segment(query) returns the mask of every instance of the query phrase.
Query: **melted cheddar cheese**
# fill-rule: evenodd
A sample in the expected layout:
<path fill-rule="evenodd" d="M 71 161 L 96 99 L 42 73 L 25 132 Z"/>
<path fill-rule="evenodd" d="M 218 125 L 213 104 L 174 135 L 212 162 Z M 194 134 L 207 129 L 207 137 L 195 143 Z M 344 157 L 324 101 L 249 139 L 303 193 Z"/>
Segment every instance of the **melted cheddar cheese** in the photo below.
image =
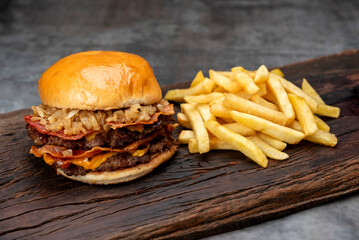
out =
<path fill-rule="evenodd" d="M 144 125 L 138 124 L 140 125 L 133 125 L 127 126 L 125 127 L 131 131 L 136 131 L 142 133 L 144 130 Z"/>
<path fill-rule="evenodd" d="M 87 170 L 94 170 L 98 167 L 109 158 L 117 154 L 117 152 L 105 152 L 98 154 L 90 158 L 83 157 L 71 159 L 67 159 L 72 164 L 83 167 Z M 142 149 L 138 149 L 132 152 L 130 152 L 132 156 L 137 157 L 141 157 L 145 155 L 148 150 L 150 146 L 148 143 L 146 147 Z M 52 165 L 56 162 L 55 158 L 48 154 L 44 154 L 43 156 L 44 160 L 48 165 Z"/>
<path fill-rule="evenodd" d="M 87 170 L 94 170 L 109 158 L 118 153 L 116 152 L 105 152 L 107 153 L 103 153 L 96 155 L 89 159 L 87 158 L 80 158 L 71 160 L 70 163 L 80 166 L 81 166 Z"/>
<path fill-rule="evenodd" d="M 148 143 L 146 147 L 147 148 L 139 149 L 138 149 L 131 153 L 133 155 L 131 156 L 138 157 L 142 157 L 148 150 L 150 145 Z"/>
<path fill-rule="evenodd" d="M 100 133 L 101 132 L 94 132 L 92 133 L 85 136 L 85 137 L 87 141 L 90 141 L 96 137 L 96 135 Z"/>
<path fill-rule="evenodd" d="M 72 164 L 76 164 L 74 165 L 80 166 L 86 169 L 87 170 L 94 170 L 109 158 L 112 156 L 117 154 L 117 152 L 107 152 L 103 153 L 96 155 L 89 159 L 89 158 L 82 157 L 82 158 L 71 159 L 70 162 Z M 44 154 L 44 160 L 47 164 L 51 165 L 55 163 L 56 161 L 53 157 L 47 154 Z"/>
<path fill-rule="evenodd" d="M 45 162 L 49 165 L 51 165 L 55 163 L 57 161 L 50 156 L 51 155 L 46 154 L 45 153 L 43 157 Z"/>

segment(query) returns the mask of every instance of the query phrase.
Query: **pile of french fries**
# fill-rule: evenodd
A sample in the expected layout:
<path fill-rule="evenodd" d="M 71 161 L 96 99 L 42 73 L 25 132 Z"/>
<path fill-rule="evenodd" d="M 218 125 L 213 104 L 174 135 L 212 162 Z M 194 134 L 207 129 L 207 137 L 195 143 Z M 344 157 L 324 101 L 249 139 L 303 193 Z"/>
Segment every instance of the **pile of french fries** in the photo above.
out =
<path fill-rule="evenodd" d="M 188 145 L 189 153 L 205 153 L 211 150 L 235 150 L 239 151 L 264 168 L 268 165 L 267 157 L 276 160 L 284 160 L 290 156 L 283 151 L 288 144 L 297 144 L 303 139 L 322 145 L 334 147 L 337 143 L 337 139 L 335 135 L 329 132 L 330 127 L 316 115 L 338 118 L 340 114 L 340 109 L 333 106 L 326 105 L 320 96 L 304 78 L 301 89 L 286 79 L 280 69 L 269 71 L 263 64 L 255 71 L 250 71 L 240 67 L 235 67 L 228 71 L 209 71 L 209 78 L 205 78 L 200 70 L 188 89 L 176 89 L 168 91 L 165 97 L 166 100 L 182 102 L 181 111 L 177 116 L 179 123 L 184 127 L 192 130 L 182 130 L 179 136 L 180 143 Z"/>

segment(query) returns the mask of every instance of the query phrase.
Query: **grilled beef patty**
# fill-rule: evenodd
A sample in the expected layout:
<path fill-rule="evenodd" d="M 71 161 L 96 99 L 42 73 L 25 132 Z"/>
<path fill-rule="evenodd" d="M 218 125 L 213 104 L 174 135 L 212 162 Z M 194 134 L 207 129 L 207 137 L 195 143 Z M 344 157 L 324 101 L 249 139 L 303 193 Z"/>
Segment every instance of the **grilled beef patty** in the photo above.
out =
<path fill-rule="evenodd" d="M 92 140 L 87 141 L 85 137 L 78 140 L 65 140 L 61 138 L 41 133 L 27 123 L 26 129 L 27 127 L 28 134 L 34 141 L 35 145 L 52 145 L 63 146 L 67 148 L 88 150 L 96 146 L 103 147 L 120 148 L 129 144 L 137 140 L 145 137 L 153 132 L 163 128 L 174 121 L 172 115 L 161 115 L 155 123 L 148 125 L 144 125 L 144 130 L 142 133 L 137 131 L 131 131 L 125 127 L 116 129 L 112 129 L 107 132 L 101 132 L 95 136 Z"/>
<path fill-rule="evenodd" d="M 174 144 L 177 144 L 175 140 L 168 134 L 164 136 L 159 136 L 150 142 L 150 147 L 146 153 L 146 154 L 141 157 L 135 157 L 128 153 L 119 153 L 109 158 L 98 167 L 94 170 L 95 172 L 108 171 L 112 171 L 125 168 L 132 167 L 143 163 L 147 163 L 157 154 L 167 150 Z M 87 170 L 83 167 L 72 164 L 67 168 L 60 168 L 69 176 L 73 175 L 77 176 L 78 175 L 83 175 L 92 170 Z M 52 165 L 55 169 L 61 167 L 56 163 Z"/>

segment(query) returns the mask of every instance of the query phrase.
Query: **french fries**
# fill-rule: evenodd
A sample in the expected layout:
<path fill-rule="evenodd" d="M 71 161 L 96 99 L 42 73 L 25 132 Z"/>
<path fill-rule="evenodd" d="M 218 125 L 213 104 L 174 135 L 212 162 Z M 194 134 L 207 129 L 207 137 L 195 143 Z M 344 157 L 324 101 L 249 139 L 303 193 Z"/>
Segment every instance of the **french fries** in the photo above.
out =
<path fill-rule="evenodd" d="M 208 130 L 219 139 L 231 145 L 236 149 L 240 151 L 249 158 L 257 163 L 264 168 L 267 167 L 268 161 L 263 152 L 254 144 L 249 140 L 241 135 L 233 132 L 222 126 L 218 122 L 211 120 L 205 122 L 205 125 Z"/>
<path fill-rule="evenodd" d="M 259 88 L 259 90 L 256 94 L 260 96 L 263 96 L 267 94 L 267 88 L 265 83 L 261 83 L 257 84 Z"/>
<path fill-rule="evenodd" d="M 190 123 L 192 127 L 198 143 L 198 147 L 199 153 L 205 153 L 209 151 L 210 150 L 209 139 L 208 133 L 204 125 L 204 123 L 200 114 L 195 105 L 191 104 L 181 104 L 181 107 L 183 111 L 188 117 Z"/>
<path fill-rule="evenodd" d="M 318 103 L 318 106 L 315 112 L 316 114 L 320 115 L 334 118 L 338 118 L 340 114 L 340 109 L 337 107 L 330 106 L 325 104 L 325 103 L 320 96 L 308 82 L 304 77 L 302 84 L 302 89 L 304 93 L 305 93 L 313 99 Z"/>
<path fill-rule="evenodd" d="M 223 98 L 225 94 L 217 92 L 211 92 L 213 93 L 199 95 L 195 96 L 186 96 L 184 97 L 184 101 L 190 103 L 208 103 L 217 99 Z"/>
<path fill-rule="evenodd" d="M 320 96 L 308 82 L 305 78 L 303 78 L 302 85 L 302 89 L 304 93 L 305 93 L 313 99 L 318 103 L 323 104 L 325 104 L 321 97 Z"/>
<path fill-rule="evenodd" d="M 211 80 L 207 78 L 205 78 L 205 79 L 193 87 L 192 88 L 184 89 L 178 89 L 170 90 L 166 93 L 165 98 L 166 99 L 172 101 L 176 101 L 183 102 L 185 96 L 194 95 L 206 94 L 211 92 L 214 86 L 214 82 Z"/>
<path fill-rule="evenodd" d="M 182 130 L 180 134 L 178 139 L 181 144 L 188 144 L 190 139 L 195 139 L 195 135 L 193 131 L 191 130 Z"/>
<path fill-rule="evenodd" d="M 288 95 L 288 96 L 292 104 L 296 114 L 298 120 L 306 136 L 311 135 L 312 135 L 316 132 L 318 128 L 314 118 L 314 116 L 305 100 L 301 97 L 291 94 Z"/>
<path fill-rule="evenodd" d="M 277 78 L 269 77 L 268 84 L 268 86 L 271 91 L 274 95 L 278 103 L 280 110 L 283 112 L 287 119 L 287 124 L 291 123 L 294 120 L 295 116 L 293 108 L 290 102 L 289 101 L 288 96 L 286 92 Z"/>
<path fill-rule="evenodd" d="M 321 119 L 318 117 L 314 115 L 314 118 L 317 125 L 318 129 L 322 129 L 321 130 L 329 132 L 330 131 L 330 127 Z"/>
<path fill-rule="evenodd" d="M 285 153 L 278 150 L 256 136 L 251 136 L 247 138 L 251 141 L 261 149 L 266 156 L 272 159 L 279 160 L 283 160 L 289 158 L 289 155 Z"/>
<path fill-rule="evenodd" d="M 306 135 L 305 140 L 307 140 L 311 142 L 327 146 L 331 146 L 332 147 L 336 146 L 337 142 L 337 139 L 334 134 L 318 129 L 313 135 L 307 136 Z M 288 127 L 290 127 L 297 130 L 298 131 L 303 131 L 302 127 L 301 126 L 298 121 L 293 121 L 291 125 Z"/>
<path fill-rule="evenodd" d="M 236 148 L 229 144 L 223 141 L 222 141 L 215 137 L 210 137 L 210 149 L 213 150 L 236 150 Z M 198 153 L 198 148 L 197 141 L 195 138 L 191 138 L 193 139 L 190 139 L 188 144 L 189 152 L 192 153 Z"/>
<path fill-rule="evenodd" d="M 197 108 L 201 115 L 204 122 L 210 120 L 216 120 L 215 116 L 210 112 L 210 108 L 208 104 L 196 104 Z"/>
<path fill-rule="evenodd" d="M 292 83 L 283 78 L 273 74 L 270 75 L 273 77 L 279 79 L 281 84 L 286 91 L 293 94 L 304 98 L 310 107 L 312 111 L 312 112 L 316 112 L 318 105 L 318 103 L 313 99 L 303 92 L 300 88 L 296 86 Z"/>
<path fill-rule="evenodd" d="M 240 134 L 243 136 L 251 136 L 256 134 L 256 133 L 253 129 L 249 128 L 242 124 L 238 123 L 226 123 L 221 125 L 224 127 L 225 127 L 233 132 Z"/>
<path fill-rule="evenodd" d="M 317 111 L 316 109 L 315 113 L 322 116 L 332 117 L 333 118 L 338 118 L 340 115 L 340 109 L 337 107 L 327 105 L 323 104 L 318 104 Z"/>
<path fill-rule="evenodd" d="M 233 93 L 236 93 L 243 89 L 242 88 L 238 82 L 234 81 L 229 78 L 222 75 L 212 70 L 209 71 L 210 79 L 212 80 L 219 86 L 223 87 L 226 91 Z"/>
<path fill-rule="evenodd" d="M 254 80 L 255 83 L 257 84 L 266 82 L 268 80 L 269 74 L 268 70 L 265 65 L 261 65 L 256 72 Z"/>
<path fill-rule="evenodd" d="M 230 109 L 235 110 L 246 113 L 266 119 L 279 124 L 284 126 L 287 120 L 287 119 L 283 113 L 269 109 L 260 105 L 245 99 L 237 96 L 233 94 L 225 94 L 225 98 L 223 101 L 224 106 Z"/>
<path fill-rule="evenodd" d="M 192 127 L 189 121 L 187 116 L 183 113 L 178 113 L 177 116 L 178 122 L 183 126 L 188 129 L 192 129 Z"/>
<path fill-rule="evenodd" d="M 234 72 L 234 79 L 242 86 L 243 86 L 245 91 L 250 94 L 254 94 L 258 92 L 260 90 L 258 86 L 254 83 L 254 81 L 247 73 L 243 72 Z"/>
<path fill-rule="evenodd" d="M 179 136 L 179 143 L 188 145 L 189 153 L 205 153 L 211 150 L 226 150 L 239 151 L 262 167 L 267 167 L 268 163 L 267 157 L 276 160 L 283 160 L 289 158 L 288 154 L 283 151 L 288 144 L 296 144 L 304 139 L 321 145 L 334 147 L 337 143 L 337 139 L 334 134 L 330 133 L 330 127 L 322 120 L 314 114 L 337 118 L 340 114 L 340 109 L 326 104 L 305 78 L 303 80 L 301 89 L 284 78 L 283 73 L 278 69 L 269 70 L 263 64 L 255 71 L 249 71 L 240 66 L 232 68 L 231 71 L 218 71 L 210 70 L 208 79 L 199 71 L 188 89 L 177 89 L 168 91 L 165 97 L 168 100 L 184 102 L 181 106 L 182 112 L 177 114 L 178 123 L 190 130 L 182 130 Z"/>
<path fill-rule="evenodd" d="M 262 133 L 257 133 L 257 136 L 264 141 L 273 147 L 280 151 L 284 150 L 286 148 L 287 144 L 284 142 L 280 140 L 269 136 Z"/>
<path fill-rule="evenodd" d="M 190 88 L 192 88 L 199 84 L 201 82 L 205 79 L 203 74 L 202 71 L 199 71 L 194 79 L 191 84 Z"/>
<path fill-rule="evenodd" d="M 255 130 L 263 133 L 291 144 L 297 144 L 303 139 L 305 135 L 301 132 L 292 129 L 272 122 L 262 118 L 245 113 L 236 111 L 231 111 L 230 114 L 233 119 L 238 122 L 246 126 Z"/>
<path fill-rule="evenodd" d="M 276 105 L 268 101 L 256 94 L 250 97 L 251 101 L 253 101 L 253 102 L 263 106 L 271 109 L 276 111 L 280 111 L 279 107 Z"/>
<path fill-rule="evenodd" d="M 274 74 L 281 77 L 284 77 L 284 75 L 282 71 L 278 68 L 271 70 L 270 73 Z"/>
<path fill-rule="evenodd" d="M 230 111 L 231 110 L 221 104 L 215 103 L 217 104 L 214 104 L 210 105 L 210 112 L 217 117 L 225 118 L 226 119 L 230 119 L 231 117 L 229 113 Z"/>

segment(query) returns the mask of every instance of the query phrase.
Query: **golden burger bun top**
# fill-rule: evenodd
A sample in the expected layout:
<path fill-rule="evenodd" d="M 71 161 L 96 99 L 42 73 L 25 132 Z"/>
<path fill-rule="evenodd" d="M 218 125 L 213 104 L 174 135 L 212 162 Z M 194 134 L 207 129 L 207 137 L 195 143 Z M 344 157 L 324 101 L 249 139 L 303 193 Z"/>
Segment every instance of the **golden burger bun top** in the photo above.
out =
<path fill-rule="evenodd" d="M 107 110 L 125 108 L 134 104 L 147 105 L 153 104 L 160 101 L 162 97 L 162 93 L 159 85 L 148 62 L 140 56 L 128 53 L 111 51 L 88 51 L 70 55 L 61 59 L 44 72 L 38 82 L 39 86 L 38 88 L 40 97 L 43 103 L 51 107 L 87 110 Z"/>

